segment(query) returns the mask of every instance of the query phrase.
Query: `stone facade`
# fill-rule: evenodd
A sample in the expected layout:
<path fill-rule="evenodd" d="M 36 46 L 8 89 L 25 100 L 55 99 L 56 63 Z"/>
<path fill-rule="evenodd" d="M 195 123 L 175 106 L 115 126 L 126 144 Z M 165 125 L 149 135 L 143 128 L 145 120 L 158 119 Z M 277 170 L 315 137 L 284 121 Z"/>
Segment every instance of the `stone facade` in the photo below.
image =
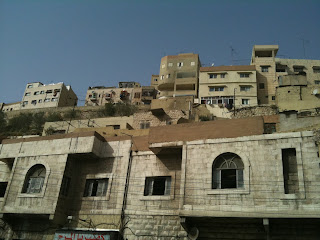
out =
<path fill-rule="evenodd" d="M 72 90 L 71 86 L 65 86 L 63 83 L 51 84 L 46 85 L 39 82 L 33 83 L 28 83 L 25 90 L 24 95 L 21 102 L 21 109 L 35 109 L 39 108 L 58 107 L 76 106 L 78 99 L 76 95 Z"/>
<path fill-rule="evenodd" d="M 0 176 L 1 183 L 7 184 L 1 200 L 0 212 L 5 227 L 0 229 L 0 237 L 7 239 L 53 239 L 55 234 L 65 228 L 71 232 L 75 231 L 111 229 L 120 233 L 128 240 L 139 239 L 188 239 L 187 235 L 202 239 L 318 239 L 320 233 L 318 229 L 320 212 L 319 202 L 320 182 L 318 147 L 312 132 L 281 133 L 262 135 L 263 129 L 261 117 L 250 119 L 243 119 L 165 126 L 150 129 L 149 136 L 138 137 L 104 138 L 99 134 L 92 132 L 42 137 L 27 139 L 4 140 L 0 146 L 1 172 L 6 173 Z M 33 166 L 44 165 L 43 184 L 39 192 L 25 192 L 26 181 Z"/>
<path fill-rule="evenodd" d="M 218 104 L 221 108 L 225 107 L 229 109 L 253 106 L 257 106 L 257 88 L 256 71 L 255 66 L 229 66 L 207 67 L 201 67 L 199 77 L 199 97 L 201 104 L 208 104 L 218 106 Z"/>

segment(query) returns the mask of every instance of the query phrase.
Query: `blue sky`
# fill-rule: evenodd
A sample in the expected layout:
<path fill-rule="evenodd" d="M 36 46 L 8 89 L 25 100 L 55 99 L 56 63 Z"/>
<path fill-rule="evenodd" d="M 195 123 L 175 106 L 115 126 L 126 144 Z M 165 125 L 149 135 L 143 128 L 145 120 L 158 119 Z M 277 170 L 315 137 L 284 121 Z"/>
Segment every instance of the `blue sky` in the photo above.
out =
<path fill-rule="evenodd" d="M 45 84 L 61 82 L 72 86 L 80 101 L 77 105 L 83 105 L 88 86 L 117 86 L 118 81 L 136 81 L 144 85 L 150 85 L 151 74 L 159 74 L 160 57 L 186 52 L 199 53 L 202 65 L 237 65 L 250 64 L 251 51 L 254 44 L 278 44 L 280 48 L 278 54 L 281 58 L 297 58 L 320 59 L 320 1 L 305 0 L 301 1 L 268 1 L 260 0 L 242 1 L 238 0 L 230 1 L 194 1 L 182 0 L 146 1 L 58 0 L 54 1 L 42 0 L 17 1 L 13 0 L 0 0 L 0 102 L 10 103 L 20 101 L 27 83 L 39 81 Z M 233 50 L 234 62 L 231 57 L 231 47 Z"/>

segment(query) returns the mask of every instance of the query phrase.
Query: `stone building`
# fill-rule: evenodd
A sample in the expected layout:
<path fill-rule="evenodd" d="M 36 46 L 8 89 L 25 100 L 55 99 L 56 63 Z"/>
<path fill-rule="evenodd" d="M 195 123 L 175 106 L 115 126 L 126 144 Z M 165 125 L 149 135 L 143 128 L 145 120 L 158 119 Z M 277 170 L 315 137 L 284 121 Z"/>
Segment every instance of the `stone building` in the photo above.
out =
<path fill-rule="evenodd" d="M 6 112 L 20 110 L 21 106 L 21 102 L 16 102 L 14 103 L 7 103 L 9 104 L 1 103 L 0 106 L 0 110 L 4 112 Z"/>
<path fill-rule="evenodd" d="M 149 135 L 136 137 L 126 136 L 105 138 L 94 132 L 76 133 L 27 139 L 4 140 L 0 146 L 0 190 L 0 209 L 1 219 L 0 238 L 8 239 L 72 239 L 72 237 L 106 239 L 115 240 L 120 233 L 125 239 L 242 239 L 319 239 L 320 208 L 319 161 L 318 149 L 312 132 L 263 134 L 263 117 L 250 118 L 155 127 L 150 129 Z"/>
<path fill-rule="evenodd" d="M 192 96 L 197 97 L 198 93 L 199 75 L 199 69 L 201 65 L 200 59 L 198 54 L 188 53 L 173 55 L 166 56 L 161 59 L 159 75 L 152 75 L 151 82 L 151 86 L 155 86 L 158 91 L 158 97 L 167 96 L 165 97 L 186 96 Z"/>
<path fill-rule="evenodd" d="M 256 71 L 255 66 L 248 65 L 250 66 L 233 66 L 201 67 L 199 77 L 199 97 L 201 104 L 207 104 L 225 107 L 229 109 L 253 106 L 257 106 L 257 88 Z"/>
<path fill-rule="evenodd" d="M 307 85 L 311 85 L 311 86 L 320 84 L 320 60 L 296 59 L 291 59 L 275 58 L 279 48 L 279 45 L 254 45 L 252 53 L 251 64 L 256 66 L 257 75 L 258 95 L 258 104 L 275 104 L 276 97 L 275 93 L 276 89 L 279 85 L 278 79 L 280 76 L 300 74 L 306 76 L 307 80 Z"/>
<path fill-rule="evenodd" d="M 59 107 L 76 106 L 78 99 L 76 95 L 72 90 L 71 86 L 65 86 L 64 83 L 50 84 L 45 85 L 40 82 L 35 82 L 33 83 L 28 83 L 25 90 L 24 95 L 21 102 L 21 109 L 33 109 L 42 108 Z"/>

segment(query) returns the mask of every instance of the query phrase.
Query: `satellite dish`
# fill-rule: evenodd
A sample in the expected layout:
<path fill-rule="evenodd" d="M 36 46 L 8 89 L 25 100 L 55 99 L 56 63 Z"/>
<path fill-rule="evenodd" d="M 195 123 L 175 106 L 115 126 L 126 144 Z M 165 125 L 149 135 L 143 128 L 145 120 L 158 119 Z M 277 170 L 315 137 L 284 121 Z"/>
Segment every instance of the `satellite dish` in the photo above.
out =
<path fill-rule="evenodd" d="M 319 94 L 319 90 L 318 89 L 314 89 L 312 94 L 315 95 Z"/>
<path fill-rule="evenodd" d="M 188 233 L 188 238 L 191 240 L 195 240 L 197 239 L 199 235 L 199 231 L 197 227 L 192 227 Z"/>

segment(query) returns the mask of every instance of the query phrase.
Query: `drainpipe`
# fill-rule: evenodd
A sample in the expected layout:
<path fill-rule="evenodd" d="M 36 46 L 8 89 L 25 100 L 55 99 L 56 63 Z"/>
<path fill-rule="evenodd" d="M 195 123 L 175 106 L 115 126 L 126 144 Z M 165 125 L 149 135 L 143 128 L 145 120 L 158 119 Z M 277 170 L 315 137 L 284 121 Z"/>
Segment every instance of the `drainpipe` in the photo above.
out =
<path fill-rule="evenodd" d="M 125 133 L 121 133 L 131 137 L 131 143 L 129 155 L 128 165 L 127 170 L 125 187 L 124 191 L 122 207 L 121 212 L 121 219 L 119 231 L 120 233 L 118 237 L 118 240 L 121 240 L 121 235 L 122 237 L 124 233 L 125 223 L 125 212 L 127 204 L 127 199 L 129 183 L 131 170 L 132 162 L 132 152 L 133 140 L 133 136 Z"/>

